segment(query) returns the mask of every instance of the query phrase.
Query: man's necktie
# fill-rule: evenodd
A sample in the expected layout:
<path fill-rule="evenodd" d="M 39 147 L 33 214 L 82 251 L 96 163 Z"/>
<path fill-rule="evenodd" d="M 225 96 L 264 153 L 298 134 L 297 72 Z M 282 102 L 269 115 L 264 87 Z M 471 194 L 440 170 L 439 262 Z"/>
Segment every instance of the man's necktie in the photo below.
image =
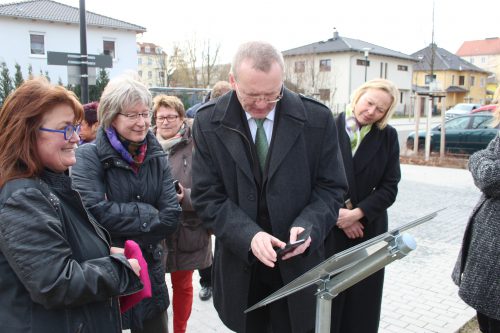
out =
<path fill-rule="evenodd" d="M 265 166 L 268 149 L 268 142 L 267 140 L 265 131 L 263 127 L 263 123 L 266 119 L 256 119 L 254 118 L 255 121 L 257 126 L 256 136 L 255 140 L 256 150 L 259 161 L 260 166 L 262 171 L 264 170 Z"/>

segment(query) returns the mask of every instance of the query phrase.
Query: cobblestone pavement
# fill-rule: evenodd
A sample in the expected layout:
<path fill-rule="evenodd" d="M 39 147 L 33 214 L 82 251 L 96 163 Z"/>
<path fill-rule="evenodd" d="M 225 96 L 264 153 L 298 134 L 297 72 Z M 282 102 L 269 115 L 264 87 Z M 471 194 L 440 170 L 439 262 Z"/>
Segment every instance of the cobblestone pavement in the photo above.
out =
<path fill-rule="evenodd" d="M 417 249 L 404 258 L 387 266 L 380 328 L 379 333 L 411 332 L 424 333 L 430 332 L 449 333 L 455 332 L 476 313 L 461 301 L 457 294 L 457 288 L 451 280 L 450 275 L 457 256 L 468 217 L 479 197 L 479 191 L 475 188 L 468 170 L 408 165 L 402 165 L 402 178 L 396 203 L 389 209 L 390 227 L 391 229 L 425 215 L 438 209 L 446 207 L 436 218 L 419 226 L 407 231 L 417 241 Z M 203 302 L 198 298 L 199 287 L 197 271 L 194 280 L 194 300 L 192 314 L 187 327 L 187 333 L 230 332 L 220 321 L 211 300 Z M 169 316 L 170 332 L 172 332 L 172 312 L 169 306 Z M 169 275 L 167 280 L 170 287 Z"/>
<path fill-rule="evenodd" d="M 468 217 L 480 196 L 479 190 L 474 186 L 470 173 L 466 170 L 406 165 L 402 165 L 402 180 L 397 200 L 389 211 L 390 229 L 438 209 L 446 207 L 436 218 L 406 232 L 416 239 L 417 249 L 401 260 L 393 263 L 386 268 L 382 316 L 379 332 L 385 333 L 394 332 L 455 332 L 476 313 L 461 301 L 457 294 L 457 288 L 451 280 L 450 276 L 458 254 Z"/>

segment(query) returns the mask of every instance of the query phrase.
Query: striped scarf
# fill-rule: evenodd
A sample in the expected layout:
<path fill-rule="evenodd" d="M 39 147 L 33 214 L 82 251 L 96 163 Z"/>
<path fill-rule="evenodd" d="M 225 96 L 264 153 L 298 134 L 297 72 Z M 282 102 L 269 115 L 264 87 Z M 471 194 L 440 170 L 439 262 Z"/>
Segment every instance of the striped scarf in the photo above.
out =
<path fill-rule="evenodd" d="M 137 174 L 140 166 L 143 162 L 146 156 L 147 144 L 146 137 L 142 142 L 138 143 L 132 142 L 119 135 L 113 127 L 108 127 L 105 132 L 112 146 L 131 167 L 135 174 Z"/>

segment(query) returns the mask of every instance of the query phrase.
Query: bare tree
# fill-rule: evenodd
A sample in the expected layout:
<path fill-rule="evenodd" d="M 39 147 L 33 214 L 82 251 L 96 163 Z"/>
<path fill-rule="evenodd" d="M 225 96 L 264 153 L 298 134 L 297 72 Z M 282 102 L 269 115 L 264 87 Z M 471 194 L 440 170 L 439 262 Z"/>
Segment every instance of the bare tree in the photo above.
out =
<path fill-rule="evenodd" d="M 221 47 L 220 43 L 214 45 L 210 39 L 203 40 L 202 47 L 194 37 L 189 40 L 183 41 L 182 46 L 178 43 L 174 44 L 168 65 L 171 69 L 175 67 L 175 71 L 170 71 L 173 84 L 182 86 L 198 88 L 198 87 L 205 88 L 220 80 L 228 80 L 229 65 L 218 65 L 219 53 Z"/>
<path fill-rule="evenodd" d="M 214 66 L 216 65 L 219 52 L 220 48 L 220 43 L 216 44 L 214 49 L 211 44 L 210 39 L 206 39 L 203 44 L 204 44 L 201 55 L 202 57 L 201 70 L 201 74 L 203 87 L 207 87 L 211 85 L 214 74 Z"/>
<path fill-rule="evenodd" d="M 197 46 L 196 37 L 193 37 L 193 39 L 186 42 L 186 50 L 188 66 L 193 85 L 193 87 L 197 88 L 198 86 L 198 78 L 196 64 L 197 66 Z"/>
<path fill-rule="evenodd" d="M 210 77 L 213 78 L 214 82 L 221 81 L 228 81 L 229 79 L 229 74 L 231 66 L 231 65 L 232 64 L 228 63 L 227 64 L 223 64 L 215 65 L 213 69 L 213 75 Z"/>
<path fill-rule="evenodd" d="M 174 44 L 170 58 L 169 63 L 171 70 L 167 71 L 167 75 L 170 75 L 167 77 L 168 85 L 171 86 L 175 86 L 194 87 L 193 82 L 190 77 L 190 73 L 189 68 L 184 51 L 179 44 Z"/>

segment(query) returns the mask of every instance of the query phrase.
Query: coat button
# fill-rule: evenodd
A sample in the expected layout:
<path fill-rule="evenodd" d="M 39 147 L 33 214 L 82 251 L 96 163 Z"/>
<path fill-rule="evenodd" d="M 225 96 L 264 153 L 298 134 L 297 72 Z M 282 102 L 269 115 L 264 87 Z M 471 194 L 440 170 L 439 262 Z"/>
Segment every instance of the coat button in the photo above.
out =
<path fill-rule="evenodd" d="M 255 201 L 255 197 L 254 194 L 250 193 L 252 194 L 248 194 L 247 197 L 247 199 L 250 201 Z"/>

